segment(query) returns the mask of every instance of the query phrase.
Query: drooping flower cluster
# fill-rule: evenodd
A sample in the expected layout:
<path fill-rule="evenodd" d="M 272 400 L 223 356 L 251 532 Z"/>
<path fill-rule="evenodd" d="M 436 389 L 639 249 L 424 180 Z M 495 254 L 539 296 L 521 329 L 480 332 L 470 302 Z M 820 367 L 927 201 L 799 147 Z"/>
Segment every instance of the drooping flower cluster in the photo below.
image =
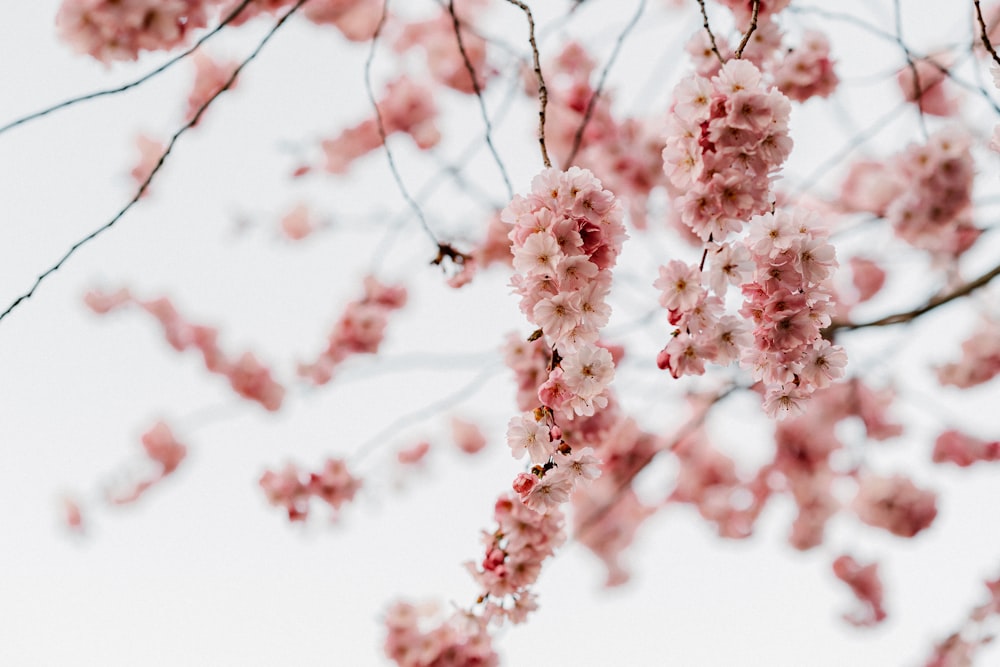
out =
<path fill-rule="evenodd" d="M 147 490 L 173 473 L 187 455 L 187 447 L 177 440 L 168 426 L 162 421 L 157 423 L 144 434 L 141 439 L 145 454 L 149 461 L 154 464 L 155 470 L 152 474 L 137 481 L 129 482 L 126 488 L 110 491 L 108 499 L 110 503 L 118 505 L 131 503 L 139 499 Z"/>
<path fill-rule="evenodd" d="M 98 60 L 107 63 L 119 60 L 136 60 L 140 51 L 168 50 L 183 44 L 190 32 L 207 25 L 211 1 L 201 0 L 64 0 L 56 16 L 56 25 L 60 37 L 78 52 L 88 54 Z"/>
<path fill-rule="evenodd" d="M 664 170 L 677 194 L 673 199 L 682 220 L 703 241 L 722 241 L 731 232 L 739 231 L 752 216 L 771 210 L 770 193 L 771 178 L 790 153 L 792 143 L 788 134 L 789 100 L 775 88 L 765 86 L 760 71 L 751 63 L 744 60 L 729 60 L 711 80 L 697 75 L 682 80 L 674 89 L 674 104 L 669 117 L 666 146 L 663 150 Z"/>
<path fill-rule="evenodd" d="M 400 667 L 496 667 L 500 661 L 493 649 L 490 637 L 486 629 L 486 619 L 472 614 L 457 612 L 447 619 L 440 620 L 436 609 L 429 607 L 418 607 L 406 602 L 396 602 L 387 611 L 385 621 L 387 634 L 384 645 L 385 655 Z"/>
<path fill-rule="evenodd" d="M 605 301 L 611 287 L 611 273 L 625 237 L 621 208 L 612 193 L 604 189 L 588 170 L 572 168 L 564 172 L 554 169 L 545 170 L 532 180 L 532 192 L 526 198 L 516 195 L 500 217 L 514 226 L 510 233 L 516 273 L 511 280 L 515 292 L 521 296 L 520 307 L 530 321 L 539 326 L 541 336 L 558 353 L 560 361 L 552 363 L 548 379 L 540 392 L 543 406 L 569 419 L 575 415 L 587 415 L 607 403 L 602 393 L 615 375 L 610 352 L 597 345 L 600 330 L 610 319 L 610 307 Z"/>
<path fill-rule="evenodd" d="M 386 137 L 395 133 L 409 134 L 419 149 L 425 150 L 434 147 L 440 140 L 441 136 L 434 122 L 437 114 L 431 91 L 406 76 L 402 76 L 387 84 L 385 92 L 377 104 Z M 338 136 L 321 142 L 325 157 L 324 169 L 329 173 L 338 174 L 346 173 L 355 160 L 382 146 L 383 140 L 376 118 L 369 118 L 359 124 L 343 130 Z"/>
<path fill-rule="evenodd" d="M 310 499 L 314 497 L 328 504 L 333 510 L 333 519 L 342 505 L 352 500 L 361 486 L 361 480 L 353 476 L 342 459 L 329 458 L 319 472 L 310 473 L 302 471 L 292 463 L 287 464 L 283 469 L 277 472 L 266 470 L 258 481 L 270 504 L 286 510 L 290 521 L 304 521 L 308 516 L 310 505 Z"/>
<path fill-rule="evenodd" d="M 271 377 L 271 371 L 261 364 L 253 353 L 247 352 L 236 359 L 228 358 L 217 343 L 218 331 L 214 328 L 190 323 L 183 318 L 168 299 L 141 300 L 134 298 L 125 288 L 113 293 L 89 292 L 85 297 L 86 305 L 96 314 L 104 314 L 129 304 L 135 304 L 158 320 L 170 345 L 178 351 L 194 348 L 201 353 L 208 371 L 225 376 L 236 393 L 245 398 L 256 402 L 269 411 L 277 411 L 281 406 L 286 390 Z"/>
<path fill-rule="evenodd" d="M 362 298 L 351 302 L 346 306 L 343 314 L 329 335 L 326 348 L 314 362 L 299 365 L 298 374 L 318 385 L 326 384 L 332 379 L 334 370 L 347 358 L 356 354 L 376 354 L 384 337 L 389 313 L 404 306 L 407 298 L 406 289 L 401 286 L 384 285 L 371 276 L 364 279 L 364 294 Z"/>
<path fill-rule="evenodd" d="M 563 513 L 557 509 L 544 513 L 532 510 L 515 497 L 503 495 L 496 502 L 493 515 L 498 527 L 491 533 L 484 533 L 485 556 L 479 564 L 467 563 L 468 569 L 483 591 L 483 598 L 487 603 L 484 616 L 488 618 L 506 619 L 516 623 L 523 621 L 526 615 L 535 608 L 534 596 L 529 590 L 539 576 L 543 562 L 565 541 Z"/>

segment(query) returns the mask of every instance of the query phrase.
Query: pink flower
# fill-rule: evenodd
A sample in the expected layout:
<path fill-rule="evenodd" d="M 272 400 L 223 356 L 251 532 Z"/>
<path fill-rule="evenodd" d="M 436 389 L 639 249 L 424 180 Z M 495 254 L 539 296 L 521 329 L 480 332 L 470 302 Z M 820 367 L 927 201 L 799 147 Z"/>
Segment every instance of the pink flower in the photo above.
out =
<path fill-rule="evenodd" d="M 659 277 L 652 285 L 661 291 L 659 304 L 668 310 L 689 311 L 704 296 L 705 291 L 700 282 L 700 272 L 696 266 L 689 265 L 677 260 L 672 260 L 665 266 L 659 267 Z"/>
<path fill-rule="evenodd" d="M 542 423 L 536 421 L 529 415 L 523 415 L 519 417 L 514 417 L 508 422 L 507 442 L 515 459 L 521 459 L 526 451 L 533 464 L 545 464 L 549 459 L 553 450 L 549 432 L 549 427 Z"/>
<path fill-rule="evenodd" d="M 936 496 L 933 492 L 918 489 L 908 477 L 896 476 L 885 478 L 872 475 L 864 475 L 859 481 L 859 491 L 853 503 L 853 507 L 860 520 L 867 524 L 884 529 L 900 537 L 912 537 L 928 527 L 937 515 Z"/>
<path fill-rule="evenodd" d="M 543 514 L 553 510 L 557 510 L 559 506 L 567 502 L 573 487 L 573 481 L 566 475 L 560 473 L 557 469 L 548 473 L 525 494 L 521 496 L 521 500 L 528 508 Z"/>
<path fill-rule="evenodd" d="M 886 613 L 882 605 L 883 597 L 883 587 L 878 574 L 878 565 L 874 563 L 862 566 L 852 557 L 848 555 L 842 555 L 835 560 L 832 567 L 835 575 L 849 586 L 856 597 L 864 606 L 863 611 L 853 615 L 845 614 L 843 618 L 853 625 L 858 626 L 873 626 L 883 621 L 886 617 Z"/>
<path fill-rule="evenodd" d="M 475 454 L 482 450 L 487 444 L 486 438 L 476 424 L 461 419 L 456 417 L 452 417 L 451 422 L 452 436 L 454 441 L 460 450 L 467 454 Z"/>

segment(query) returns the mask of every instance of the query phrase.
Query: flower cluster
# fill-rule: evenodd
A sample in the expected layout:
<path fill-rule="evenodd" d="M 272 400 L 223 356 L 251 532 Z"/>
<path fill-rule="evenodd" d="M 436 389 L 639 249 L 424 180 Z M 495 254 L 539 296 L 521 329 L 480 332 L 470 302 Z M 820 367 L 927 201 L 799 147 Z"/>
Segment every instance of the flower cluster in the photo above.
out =
<path fill-rule="evenodd" d="M 892 169 L 898 184 L 897 195 L 887 208 L 886 215 L 893 225 L 895 233 L 912 245 L 936 254 L 955 257 L 967 250 L 979 236 L 979 231 L 972 223 L 972 190 L 975 173 L 974 161 L 970 150 L 971 137 L 955 129 L 944 129 L 932 135 L 926 144 L 911 146 L 893 162 Z"/>
<path fill-rule="evenodd" d="M 389 313 L 403 307 L 408 296 L 404 287 L 385 285 L 370 275 L 364 281 L 364 294 L 361 299 L 350 302 L 329 335 L 326 349 L 311 363 L 299 365 L 298 374 L 318 385 L 326 384 L 332 379 L 335 368 L 352 355 L 365 353 L 372 354 L 376 353 L 384 337 Z"/>
<path fill-rule="evenodd" d="M 496 667 L 500 661 L 493 649 L 484 619 L 468 613 L 457 612 L 447 620 L 435 622 L 435 608 L 419 608 L 407 602 L 395 602 L 387 612 L 385 622 L 387 633 L 384 645 L 385 655 L 400 667 Z"/>
<path fill-rule="evenodd" d="M 135 299 L 125 288 L 113 293 L 89 292 L 85 297 L 85 303 L 94 313 L 101 314 L 134 303 L 159 321 L 169 344 L 178 351 L 194 348 L 201 353 L 207 370 L 227 377 L 233 390 L 242 397 L 256 402 L 269 411 L 277 411 L 281 406 L 286 390 L 271 377 L 270 370 L 259 362 L 253 353 L 247 352 L 235 360 L 228 358 L 217 343 L 218 332 L 215 328 L 189 323 L 179 314 L 171 302 L 165 298 L 144 301 Z"/>
<path fill-rule="evenodd" d="M 839 80 L 833 69 L 833 62 L 830 57 L 830 43 L 824 34 L 814 31 L 806 31 L 798 48 L 789 49 L 774 69 L 773 75 L 777 88 L 790 99 L 801 102 L 814 97 L 828 97 L 837 87 Z"/>
<path fill-rule="evenodd" d="M 936 496 L 933 492 L 920 489 L 914 485 L 912 481 L 902 476 L 882 477 L 870 474 L 860 477 L 858 493 L 853 502 L 853 508 L 861 521 L 869 525 L 884 529 L 899 537 L 912 537 L 929 526 L 937 515 Z"/>
<path fill-rule="evenodd" d="M 266 470 L 258 481 L 270 504 L 286 510 L 290 521 L 302 521 L 307 518 L 311 498 L 315 497 L 327 503 L 334 511 L 334 518 L 342 505 L 352 500 L 361 486 L 361 480 L 353 476 L 342 459 L 331 458 L 326 461 L 322 469 L 317 473 L 307 473 L 290 463 L 278 472 Z"/>
<path fill-rule="evenodd" d="M 434 147 L 440 140 L 441 136 L 434 122 L 437 112 L 430 90 L 403 75 L 387 84 L 385 92 L 377 105 L 381 118 L 383 130 L 386 137 L 395 133 L 409 134 L 420 149 L 424 150 Z M 353 161 L 383 146 L 383 137 L 375 118 L 369 118 L 355 126 L 345 129 L 335 138 L 323 140 L 321 145 L 325 156 L 325 171 L 335 174 L 346 173 Z"/>
<path fill-rule="evenodd" d="M 664 170 L 677 194 L 673 199 L 683 222 L 702 240 L 722 241 L 731 232 L 739 231 L 751 216 L 769 211 L 771 177 L 790 153 L 792 142 L 788 135 L 789 101 L 780 91 L 765 86 L 760 71 L 751 63 L 744 60 L 729 60 L 711 80 L 697 75 L 682 80 L 674 89 L 675 101 L 670 114 L 666 145 L 663 150 Z"/>
<path fill-rule="evenodd" d="M 539 326 L 541 335 L 560 358 L 559 366 L 554 360 L 547 381 L 539 392 L 542 404 L 548 409 L 569 419 L 575 415 L 588 415 L 607 403 L 602 395 L 615 374 L 610 353 L 597 345 L 600 330 L 609 320 L 611 310 L 605 300 L 611 288 L 611 273 L 625 237 L 621 208 L 612 193 L 604 189 L 588 170 L 571 168 L 566 172 L 548 168 L 532 180 L 532 193 L 526 197 L 516 196 L 500 216 L 514 227 L 510 233 L 516 273 L 511 280 L 515 292 L 521 296 L 520 307 L 530 321 Z"/>
<path fill-rule="evenodd" d="M 1000 373 L 1000 321 L 992 319 L 984 319 L 974 333 L 961 344 L 962 358 L 957 362 L 946 363 L 937 368 L 938 379 L 941 384 L 954 386 L 965 389 L 987 382 Z"/>
<path fill-rule="evenodd" d="M 829 279 L 837 262 L 825 231 L 807 213 L 778 211 L 753 218 L 748 234 L 740 241 L 711 244 L 706 250 L 709 270 L 674 260 L 662 267 L 654 286 L 661 291 L 660 304 L 669 311 L 671 324 L 677 326 L 658 359 L 658 365 L 675 376 L 704 374 L 706 361 L 725 365 L 738 358 L 766 388 L 764 406 L 769 415 L 783 415 L 801 410 L 801 401 L 843 375 L 846 357 L 842 350 L 822 338 L 821 329 L 830 324 L 833 304 Z M 745 296 L 740 318 L 724 314 L 723 301 L 728 284 L 738 285 Z M 752 334 L 748 331 L 747 322 L 754 324 Z"/>
<path fill-rule="evenodd" d="M 56 25 L 60 37 L 78 52 L 87 54 L 104 63 L 121 60 L 136 60 L 140 51 L 168 50 L 183 44 L 190 32 L 207 25 L 209 14 L 206 0 L 64 0 L 56 16 Z"/>
<path fill-rule="evenodd" d="M 487 606 L 484 616 L 490 618 L 507 619 L 515 623 L 523 621 L 527 613 L 535 608 L 534 596 L 528 591 L 540 575 L 542 563 L 565 541 L 563 514 L 558 509 L 545 513 L 536 512 L 516 498 L 504 495 L 497 500 L 493 513 L 498 527 L 491 533 L 484 533 L 485 556 L 479 565 L 470 562 L 467 567 L 482 589 Z"/>
<path fill-rule="evenodd" d="M 158 422 L 142 436 L 141 440 L 147 459 L 154 464 L 155 472 L 148 477 L 130 483 L 125 489 L 111 492 L 108 499 L 110 503 L 119 505 L 134 502 L 151 487 L 173 473 L 188 454 L 186 446 L 177 441 L 169 427 L 164 422 Z"/>

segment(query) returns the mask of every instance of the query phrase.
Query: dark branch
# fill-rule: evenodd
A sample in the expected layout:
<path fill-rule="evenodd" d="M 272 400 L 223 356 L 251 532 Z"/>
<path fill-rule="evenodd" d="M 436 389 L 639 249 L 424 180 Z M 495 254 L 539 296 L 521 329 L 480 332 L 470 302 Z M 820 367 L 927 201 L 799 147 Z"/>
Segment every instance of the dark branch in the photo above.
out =
<path fill-rule="evenodd" d="M 760 0 L 752 0 L 752 13 L 750 26 L 744 35 L 735 52 L 734 55 L 736 59 L 740 59 L 746 46 L 757 27 Z"/>
<path fill-rule="evenodd" d="M 548 168 L 552 166 L 546 146 L 545 135 L 546 110 L 548 99 L 548 94 L 541 67 L 539 52 L 535 37 L 535 24 L 531 10 L 525 3 L 518 0 L 506 0 L 511 4 L 520 8 L 526 15 L 529 27 L 529 41 L 532 51 L 534 72 L 538 81 L 539 89 L 539 99 L 540 103 L 538 139 L 544 165 Z"/>
<path fill-rule="evenodd" d="M 718 59 L 720 63 L 724 64 L 725 60 L 719 51 L 717 47 L 716 39 L 710 27 L 709 21 L 705 4 L 705 0 L 698 0 L 703 20 L 703 26 L 709 38 L 711 49 Z"/>
<path fill-rule="evenodd" d="M 308 0 L 300 0 L 283 16 L 282 16 L 254 49 L 235 69 L 223 86 L 201 105 L 191 119 L 177 130 L 170 139 L 164 152 L 132 198 L 119 212 L 106 223 L 75 243 L 58 261 L 37 277 L 31 288 L 16 299 L 0 315 L 0 322 L 24 301 L 32 297 L 39 286 L 48 276 L 60 269 L 67 260 L 81 247 L 110 229 L 137 203 L 146 191 L 155 176 L 160 170 L 180 137 L 197 124 L 205 111 L 220 95 L 231 87 L 241 71 L 254 59 L 282 25 Z"/>
<path fill-rule="evenodd" d="M 835 321 L 823 331 L 823 337 L 829 339 L 837 330 L 853 330 L 871 327 L 880 327 L 909 322 L 933 310 L 954 300 L 968 295 L 989 283 L 1000 274 L 1000 264 L 991 270 L 972 281 L 963 285 L 949 293 L 932 298 L 923 305 L 908 311 L 888 316 L 872 321 L 861 323 L 855 323 L 844 321 Z"/>
<path fill-rule="evenodd" d="M 144 83 L 168 69 L 191 54 L 239 15 L 242 11 L 252 0 L 243 0 L 220 24 L 196 41 L 194 45 L 143 76 L 131 82 L 115 88 L 98 91 L 69 99 L 52 106 L 30 114 L 10 122 L 0 127 L 0 134 L 31 121 L 48 115 L 54 112 L 82 102 L 127 91 Z"/>

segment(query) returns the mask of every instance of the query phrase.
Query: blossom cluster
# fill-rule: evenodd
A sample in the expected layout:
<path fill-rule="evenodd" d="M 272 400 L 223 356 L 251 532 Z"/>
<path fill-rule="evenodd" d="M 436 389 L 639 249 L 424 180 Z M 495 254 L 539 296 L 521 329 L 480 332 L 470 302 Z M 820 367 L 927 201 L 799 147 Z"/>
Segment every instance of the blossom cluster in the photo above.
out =
<path fill-rule="evenodd" d="M 807 212 L 781 210 L 753 218 L 746 236 L 737 241 L 708 244 L 706 251 L 709 269 L 673 260 L 661 268 L 654 286 L 660 290 L 660 304 L 669 311 L 669 320 L 676 328 L 657 361 L 675 377 L 704 374 L 706 361 L 724 365 L 736 360 L 752 370 L 754 379 L 765 384 L 764 408 L 771 416 L 800 412 L 803 399 L 842 376 L 847 357 L 841 349 L 822 338 L 822 329 L 830 324 L 834 305 L 829 280 L 837 263 L 825 230 Z M 739 317 L 725 314 L 723 301 L 728 284 L 739 285 L 745 299 Z"/>
<path fill-rule="evenodd" d="M 833 562 L 833 569 L 835 576 L 847 584 L 863 606 L 862 610 L 853 614 L 845 614 L 843 618 L 853 625 L 858 626 L 871 626 L 879 623 L 886 618 L 886 612 L 883 606 L 883 587 L 878 574 L 878 565 L 874 563 L 862 565 L 849 555 L 842 555 Z"/>
<path fill-rule="evenodd" d="M 497 526 L 492 533 L 483 533 L 485 555 L 480 563 L 467 563 L 468 569 L 483 591 L 483 600 L 487 602 L 484 615 L 487 619 L 508 620 L 515 623 L 521 623 L 530 611 L 536 608 L 534 596 L 529 590 L 541 572 L 542 563 L 565 541 L 563 512 L 556 508 L 542 514 L 528 507 L 516 497 L 502 495 L 495 504 L 494 516 Z"/>
<path fill-rule="evenodd" d="M 962 356 L 960 360 L 943 364 L 937 368 L 938 379 L 941 384 L 954 386 L 965 389 L 987 382 L 1000 373 L 1000 321 L 993 319 L 984 319 L 970 337 L 961 344 Z"/>
<path fill-rule="evenodd" d="M 362 484 L 361 480 L 353 476 L 342 459 L 332 458 L 326 460 L 320 472 L 304 472 L 291 462 L 278 472 L 266 470 L 258 481 L 270 504 L 286 510 L 290 521 L 304 521 L 308 516 L 310 505 L 310 499 L 314 497 L 327 503 L 334 510 L 334 517 L 342 505 L 352 500 Z"/>
<path fill-rule="evenodd" d="M 766 86 L 758 68 L 747 60 L 729 60 L 711 80 L 695 74 L 683 80 L 674 89 L 674 104 L 669 116 L 666 144 L 663 150 L 664 170 L 676 194 L 674 201 L 682 221 L 702 240 L 722 241 L 731 232 L 739 231 L 752 216 L 771 210 L 770 193 L 771 178 L 790 153 L 792 142 L 788 134 L 790 102 L 779 90 Z"/>
<path fill-rule="evenodd" d="M 154 464 L 155 472 L 149 476 L 129 483 L 126 488 L 110 492 L 108 499 L 110 503 L 118 505 L 130 503 L 136 501 L 150 488 L 176 471 L 181 462 L 187 457 L 187 447 L 176 440 L 171 430 L 163 421 L 156 423 L 142 436 L 141 440 L 145 454 L 148 460 Z"/>
<path fill-rule="evenodd" d="M 603 392 L 615 374 L 610 353 L 597 345 L 600 330 L 610 319 L 610 306 L 605 302 L 611 287 L 611 273 L 625 237 L 621 206 L 589 171 L 573 167 L 564 172 L 550 168 L 533 178 L 531 193 L 526 197 L 516 195 L 500 217 L 513 226 L 510 235 L 516 273 L 510 282 L 521 298 L 520 307 L 529 320 L 540 328 L 540 334 L 559 356 L 559 364 L 553 363 L 548 378 L 539 393 L 542 405 L 555 413 L 572 420 L 573 415 L 588 415 L 607 404 Z"/>
<path fill-rule="evenodd" d="M 410 134 L 419 149 L 425 150 L 434 147 L 440 140 L 441 136 L 434 122 L 437 115 L 437 110 L 430 90 L 406 76 L 402 76 L 386 84 L 386 90 L 377 105 L 382 125 L 381 131 L 376 118 L 369 118 L 354 126 L 343 130 L 336 137 L 324 140 L 321 144 L 325 159 L 324 169 L 329 173 L 338 174 L 346 173 L 355 160 L 383 146 L 383 132 L 386 137 L 395 133 Z"/>
<path fill-rule="evenodd" d="M 329 335 L 326 348 L 315 361 L 298 365 L 298 374 L 317 385 L 324 385 L 332 379 L 334 370 L 349 357 L 358 354 L 373 354 L 377 352 L 385 334 L 389 313 L 404 306 L 407 299 L 406 288 L 398 285 L 385 285 L 370 275 L 364 279 L 364 293 L 361 299 L 350 301 Z"/>
<path fill-rule="evenodd" d="M 457 612 L 443 621 L 436 619 L 435 609 L 428 607 L 418 607 L 408 602 L 396 602 L 387 611 L 385 621 L 387 634 L 384 645 L 385 655 L 400 667 L 496 667 L 500 661 L 493 649 L 484 618 L 472 614 Z"/>
<path fill-rule="evenodd" d="M 112 293 L 105 293 L 94 290 L 85 295 L 85 303 L 95 313 L 104 314 L 129 304 L 135 304 L 158 320 L 162 327 L 168 343 L 178 352 L 193 348 L 201 353 L 207 370 L 225 376 L 236 393 L 245 398 L 256 402 L 269 411 L 277 411 L 281 406 L 286 389 L 271 377 L 271 372 L 249 351 L 234 360 L 227 357 L 217 343 L 218 333 L 216 328 L 190 323 L 183 318 L 167 298 L 140 300 L 132 296 L 128 290 L 122 289 Z"/>
<path fill-rule="evenodd" d="M 191 31 L 206 26 L 209 19 L 209 8 L 213 0 L 64 0 L 56 16 L 56 26 L 60 37 L 78 52 L 87 54 L 104 63 L 119 60 L 136 60 L 140 51 L 169 50 L 183 44 Z"/>

